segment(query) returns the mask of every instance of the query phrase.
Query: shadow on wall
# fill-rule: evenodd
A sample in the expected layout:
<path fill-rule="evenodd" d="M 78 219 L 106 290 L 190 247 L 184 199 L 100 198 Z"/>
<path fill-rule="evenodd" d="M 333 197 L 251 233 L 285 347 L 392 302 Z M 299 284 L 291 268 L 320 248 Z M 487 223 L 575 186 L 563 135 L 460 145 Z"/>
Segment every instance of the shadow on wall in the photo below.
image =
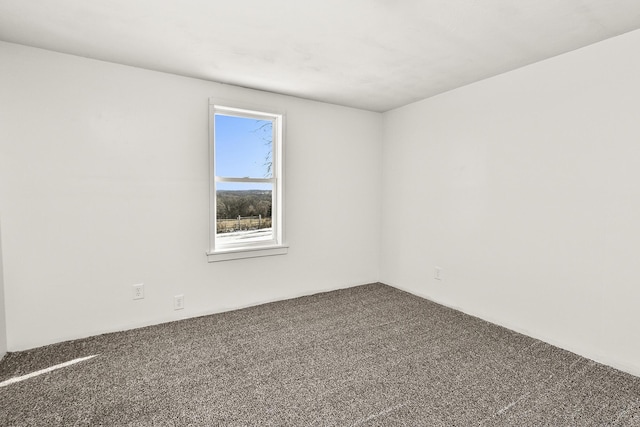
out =
<path fill-rule="evenodd" d="M 4 292 L 4 277 L 3 273 L 2 252 L 2 244 L 1 221 L 0 217 L 0 360 L 4 357 L 7 352 L 6 327 L 5 305 Z"/>

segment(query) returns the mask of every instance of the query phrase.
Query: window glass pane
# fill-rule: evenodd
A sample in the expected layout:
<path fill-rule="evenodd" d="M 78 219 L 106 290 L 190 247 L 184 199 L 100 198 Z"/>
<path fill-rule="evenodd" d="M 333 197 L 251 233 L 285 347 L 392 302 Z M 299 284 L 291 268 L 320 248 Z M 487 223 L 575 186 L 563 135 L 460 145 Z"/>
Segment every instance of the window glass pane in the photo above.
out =
<path fill-rule="evenodd" d="M 215 114 L 215 170 L 216 176 L 224 177 L 255 178 L 272 178 L 272 149 L 273 145 L 272 136 L 273 124 L 271 120 L 264 120 Z"/>
<path fill-rule="evenodd" d="M 217 184 L 216 199 L 216 238 L 219 244 L 240 243 L 246 243 L 269 240 L 273 239 L 272 218 L 273 187 L 271 183 L 219 183 Z"/>

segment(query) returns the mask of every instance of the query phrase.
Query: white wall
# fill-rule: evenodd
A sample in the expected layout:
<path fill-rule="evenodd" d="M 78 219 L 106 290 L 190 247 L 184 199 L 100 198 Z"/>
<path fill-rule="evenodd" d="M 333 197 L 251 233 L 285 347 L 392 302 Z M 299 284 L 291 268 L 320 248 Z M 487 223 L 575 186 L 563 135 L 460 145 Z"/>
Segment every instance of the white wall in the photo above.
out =
<path fill-rule="evenodd" d="M 5 307 L 4 294 L 4 276 L 3 271 L 2 250 L 2 246 L 1 217 L 0 219 L 0 360 L 4 357 L 7 352 L 6 327 Z"/>
<path fill-rule="evenodd" d="M 428 99 L 384 114 L 383 163 L 383 223 L 381 280 L 387 283 L 525 333 L 640 376 L 640 78 L 640 30 Z M 441 283 L 433 279 L 433 266 L 442 266 L 445 280 Z"/>
<path fill-rule="evenodd" d="M 368 112 L 91 60 L 0 42 L 0 209 L 3 214 L 3 243 L 9 351 L 14 351 L 83 336 L 220 311 L 378 280 L 380 215 L 381 115 Z M 204 253 L 208 246 L 208 97 L 230 99 L 287 110 L 286 157 L 286 209 L 289 255 L 208 264 Z M 131 284 L 145 282 L 145 300 L 132 301 Z M 173 295 L 184 293 L 186 310 L 173 312 Z"/>

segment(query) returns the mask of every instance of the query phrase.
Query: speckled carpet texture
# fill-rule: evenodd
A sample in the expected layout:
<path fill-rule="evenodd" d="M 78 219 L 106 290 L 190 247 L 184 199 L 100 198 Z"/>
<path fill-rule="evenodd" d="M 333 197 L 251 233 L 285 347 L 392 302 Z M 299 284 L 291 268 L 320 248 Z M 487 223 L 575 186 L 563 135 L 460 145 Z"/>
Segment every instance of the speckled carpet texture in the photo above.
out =
<path fill-rule="evenodd" d="M 381 284 L 370 284 L 246 309 L 52 345 L 28 351 L 8 354 L 0 365 L 0 426 L 543 426 L 640 426 L 640 379 L 544 343 Z M 18 381 L 19 377 L 54 367 L 50 371 Z"/>

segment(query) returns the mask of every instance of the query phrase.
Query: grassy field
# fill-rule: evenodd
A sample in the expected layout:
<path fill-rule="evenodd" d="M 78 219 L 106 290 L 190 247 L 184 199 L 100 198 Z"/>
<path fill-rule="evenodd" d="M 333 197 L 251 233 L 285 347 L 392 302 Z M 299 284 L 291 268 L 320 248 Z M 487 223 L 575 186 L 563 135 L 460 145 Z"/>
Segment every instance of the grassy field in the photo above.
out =
<path fill-rule="evenodd" d="M 243 230 L 253 230 L 265 228 L 270 228 L 272 225 L 271 218 L 261 218 L 257 217 L 244 217 L 239 220 L 237 219 L 217 219 L 217 233 L 222 233 Z"/>

